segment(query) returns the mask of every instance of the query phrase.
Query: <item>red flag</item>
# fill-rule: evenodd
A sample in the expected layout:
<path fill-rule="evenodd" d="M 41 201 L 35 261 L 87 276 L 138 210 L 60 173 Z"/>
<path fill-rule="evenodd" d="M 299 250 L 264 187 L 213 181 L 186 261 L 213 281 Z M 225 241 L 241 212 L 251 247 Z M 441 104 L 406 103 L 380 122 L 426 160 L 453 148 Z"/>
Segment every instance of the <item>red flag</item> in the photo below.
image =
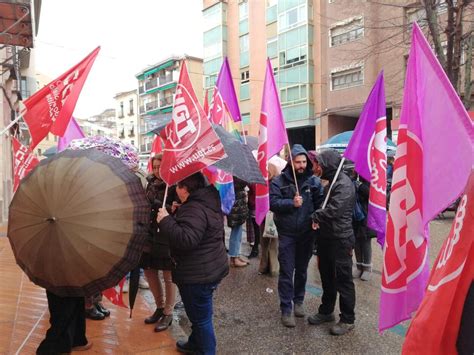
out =
<path fill-rule="evenodd" d="M 166 141 L 164 149 L 162 163 L 160 169 L 160 175 L 167 184 L 171 185 L 187 177 L 220 160 L 226 156 L 223 146 L 213 129 L 202 108 L 197 99 L 191 84 L 185 62 L 183 62 L 180 73 L 179 81 L 176 89 L 172 120 L 166 128 Z"/>
<path fill-rule="evenodd" d="M 209 117 L 209 111 L 208 94 L 208 89 L 206 89 L 206 91 L 203 105 L 203 109 L 207 117 L 208 115 Z"/>
<path fill-rule="evenodd" d="M 121 307 L 128 308 L 123 301 L 123 287 L 125 282 L 125 278 L 123 278 L 119 283 L 119 284 L 114 287 L 107 289 L 102 292 L 102 294 L 114 304 Z"/>
<path fill-rule="evenodd" d="M 152 165 L 152 158 L 156 155 L 162 152 L 163 148 L 162 147 L 162 141 L 160 136 L 158 135 L 156 135 L 152 144 L 151 152 L 150 153 L 150 157 L 148 162 L 148 166 L 147 168 L 149 173 L 151 173 L 153 172 Z"/>
<path fill-rule="evenodd" d="M 26 107 L 23 117 L 29 128 L 32 141 L 30 147 L 32 150 L 50 131 L 57 136 L 63 136 L 73 112 L 80 93 L 90 70 L 101 47 L 98 47 L 79 63 L 43 88 L 23 102 Z"/>
<path fill-rule="evenodd" d="M 32 153 L 30 149 L 22 145 L 17 139 L 13 137 L 12 140 L 13 149 L 14 157 L 14 182 L 13 191 L 15 192 L 19 185 L 21 180 L 25 176 L 39 163 L 39 161 L 36 156 Z"/>
<path fill-rule="evenodd" d="M 474 174 L 472 171 L 466 191 L 460 202 L 449 236 L 444 242 L 437 259 L 433 266 L 425 296 L 417 313 L 411 324 L 403 346 L 403 354 L 457 354 L 456 345 L 466 296 L 474 278 Z"/>

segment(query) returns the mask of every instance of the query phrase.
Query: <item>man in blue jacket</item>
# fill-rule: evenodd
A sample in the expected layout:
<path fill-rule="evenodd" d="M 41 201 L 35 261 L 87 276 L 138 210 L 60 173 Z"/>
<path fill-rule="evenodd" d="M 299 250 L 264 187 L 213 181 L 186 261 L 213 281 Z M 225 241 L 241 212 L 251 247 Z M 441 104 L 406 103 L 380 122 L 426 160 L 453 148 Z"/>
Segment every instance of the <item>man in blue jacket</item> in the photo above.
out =
<path fill-rule="evenodd" d="M 314 238 L 311 216 L 313 212 L 319 208 L 323 200 L 323 190 L 319 178 L 313 175 L 312 164 L 305 149 L 300 144 L 295 144 L 292 149 L 291 157 L 295 171 L 293 175 L 292 163 L 288 163 L 280 175 L 272 180 L 270 187 L 270 208 L 273 213 L 279 237 L 279 257 L 280 269 L 278 287 L 282 316 L 281 320 L 283 325 L 287 327 L 295 327 L 295 320 L 293 316 L 304 317 L 305 313 L 303 305 L 304 299 L 308 264 L 311 257 Z M 297 185 L 295 184 L 295 174 Z"/>

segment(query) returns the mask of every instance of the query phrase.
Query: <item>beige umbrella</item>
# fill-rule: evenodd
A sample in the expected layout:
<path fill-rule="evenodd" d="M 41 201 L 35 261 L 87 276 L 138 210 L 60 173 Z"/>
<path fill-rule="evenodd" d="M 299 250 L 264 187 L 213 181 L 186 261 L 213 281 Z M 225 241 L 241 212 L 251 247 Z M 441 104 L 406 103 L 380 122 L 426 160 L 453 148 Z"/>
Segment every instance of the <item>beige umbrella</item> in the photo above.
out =
<path fill-rule="evenodd" d="M 111 157 L 95 149 L 73 151 L 67 150 L 41 162 L 21 183 L 10 205 L 8 235 L 17 262 L 33 282 L 61 296 L 82 296 L 91 295 L 116 285 L 126 274 L 138 264 L 146 239 L 150 209 L 140 179 L 125 165 L 119 159 Z"/>

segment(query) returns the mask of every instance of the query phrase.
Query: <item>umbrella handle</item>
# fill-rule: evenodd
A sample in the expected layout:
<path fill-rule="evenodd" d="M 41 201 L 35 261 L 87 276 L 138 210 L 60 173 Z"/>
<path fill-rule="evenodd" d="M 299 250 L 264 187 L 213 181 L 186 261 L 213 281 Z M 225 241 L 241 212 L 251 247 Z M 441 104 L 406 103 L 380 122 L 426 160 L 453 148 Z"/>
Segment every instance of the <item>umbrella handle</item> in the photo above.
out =
<path fill-rule="evenodd" d="M 56 218 L 54 217 L 51 217 L 43 219 L 47 222 L 53 223 L 56 222 Z"/>

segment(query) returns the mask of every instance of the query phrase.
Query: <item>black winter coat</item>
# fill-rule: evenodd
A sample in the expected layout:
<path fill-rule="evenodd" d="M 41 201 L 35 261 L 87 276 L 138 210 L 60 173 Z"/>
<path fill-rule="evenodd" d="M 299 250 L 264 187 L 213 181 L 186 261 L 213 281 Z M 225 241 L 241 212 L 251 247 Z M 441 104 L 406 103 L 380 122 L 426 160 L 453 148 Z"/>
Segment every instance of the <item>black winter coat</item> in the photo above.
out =
<path fill-rule="evenodd" d="M 307 165 L 305 173 L 298 182 L 300 194 L 303 198 L 303 205 L 299 208 L 294 207 L 293 199 L 296 194 L 296 187 L 291 164 L 287 165 L 279 176 L 273 178 L 270 184 L 270 209 L 274 214 L 274 220 L 279 235 L 296 236 L 312 231 L 312 225 L 311 214 L 318 209 L 323 201 L 323 189 L 319 178 L 313 175 L 312 168 L 312 164 L 308 157 L 306 150 L 300 144 L 294 144 L 292 151 L 292 156 L 305 154 L 307 158 Z"/>
<path fill-rule="evenodd" d="M 241 225 L 245 223 L 249 216 L 249 211 L 247 199 L 247 194 L 245 190 L 246 183 L 241 180 L 234 178 L 234 185 L 235 201 L 231 210 L 227 218 L 227 223 L 230 228 Z"/>
<path fill-rule="evenodd" d="M 319 223 L 320 229 L 319 238 L 326 239 L 350 239 L 353 243 L 354 235 L 352 225 L 352 219 L 355 202 L 355 188 L 351 179 L 341 170 L 339 175 L 331 190 L 327 205 L 324 209 L 319 209 L 314 212 L 312 217 L 315 222 Z M 332 150 L 324 150 L 317 157 L 319 165 L 321 165 L 323 171 L 322 178 L 328 180 L 331 184 L 334 179 L 337 169 L 341 159 L 338 152 Z"/>
<path fill-rule="evenodd" d="M 173 281 L 177 284 L 204 284 L 219 281 L 228 274 L 229 268 L 227 254 L 223 240 L 224 236 L 224 226 L 223 215 L 221 211 L 221 204 L 218 191 L 212 186 L 207 186 L 191 193 L 186 201 L 177 210 L 176 215 L 165 217 L 159 224 L 161 231 L 168 236 L 171 249 L 171 254 L 176 263 L 176 268 L 172 270 Z"/>

